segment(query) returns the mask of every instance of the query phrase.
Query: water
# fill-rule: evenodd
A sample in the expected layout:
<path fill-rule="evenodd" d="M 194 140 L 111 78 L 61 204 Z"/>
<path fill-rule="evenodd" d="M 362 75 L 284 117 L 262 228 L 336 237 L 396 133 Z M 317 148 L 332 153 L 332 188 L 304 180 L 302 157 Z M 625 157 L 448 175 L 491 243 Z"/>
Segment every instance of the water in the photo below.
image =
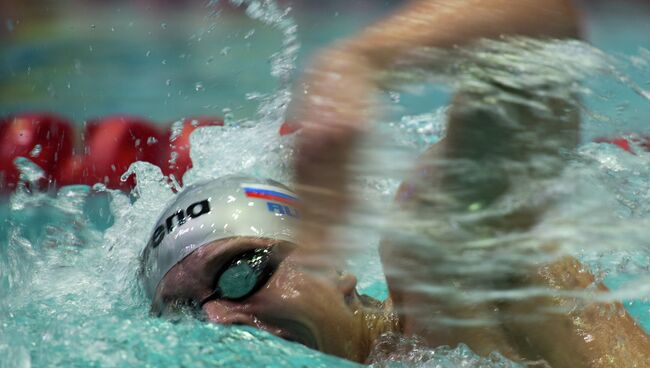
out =
<path fill-rule="evenodd" d="M 249 328 L 214 326 L 191 320 L 172 321 L 148 317 L 148 304 L 135 279 L 137 259 L 155 219 L 176 189 L 164 180 L 158 167 L 138 162 L 126 175 L 137 175 L 137 188 L 129 195 L 103 188 L 75 186 L 60 189 L 55 196 L 20 188 L 0 204 L 0 357 L 0 367 L 50 366 L 355 366 L 346 362 Z M 69 25 L 58 41 L 34 50 L 18 42 L 8 47 L 2 113 L 35 107 L 63 112 L 80 122 L 87 117 L 127 110 L 164 121 L 198 113 L 232 114 L 226 127 L 206 127 L 191 137 L 194 167 L 182 180 L 187 184 L 240 171 L 291 183 L 290 163 L 293 153 L 293 138 L 277 136 L 290 95 L 289 86 L 297 62 L 300 31 L 292 17 L 272 2 L 252 2 L 245 16 L 235 21 L 218 14 L 203 15 L 199 24 L 189 27 L 182 21 L 137 20 L 122 9 L 122 15 Z M 603 52 L 582 44 L 559 44 L 543 49 L 533 48 L 533 52 L 565 61 L 568 74 L 587 81 L 579 87 L 584 94 L 583 145 L 573 158 L 571 166 L 552 188 L 556 206 L 532 236 L 565 241 L 568 249 L 590 265 L 597 276 L 615 290 L 605 297 L 625 301 L 627 308 L 646 328 L 650 328 L 649 251 L 646 239 L 650 207 L 650 154 L 638 150 L 634 156 L 605 144 L 589 143 L 593 137 L 614 132 L 647 132 L 648 100 L 642 93 L 648 89 L 650 55 L 647 50 L 629 49 Z M 360 278 L 360 290 L 378 298 L 387 296 L 376 248 L 398 181 L 418 154 L 443 136 L 447 110 L 441 101 L 447 92 L 417 88 L 391 92 L 389 114 L 359 153 L 365 161 L 360 188 L 362 200 L 348 235 L 361 246 L 348 263 Z M 466 348 L 423 348 L 417 340 L 387 337 L 386 341 L 399 347 L 393 355 L 374 354 L 372 361 L 377 365 L 501 367 L 513 365 L 502 357 L 479 358 Z M 469 62 L 500 68 L 498 54 L 514 48 L 494 43 L 492 50 Z M 41 172 L 26 160 L 20 160 L 25 182 L 37 181 Z M 167 37 L 163 43 L 148 33 L 155 27 Z M 91 34 L 102 27 L 110 31 L 97 40 Z M 509 60 L 510 65 L 527 66 L 531 60 Z M 136 35 L 116 42 L 111 34 Z M 117 71 L 129 68 L 137 67 L 128 76 Z M 120 88 L 131 79 L 136 89 Z M 271 61 L 261 68 L 260 56 Z M 39 93 L 20 92 L 26 88 L 35 88 Z M 44 75 L 59 68 L 52 79 Z M 323 37 L 332 39 L 340 29 Z M 74 50 L 72 63 L 66 52 Z M 114 68 L 115 73 L 96 73 Z"/>

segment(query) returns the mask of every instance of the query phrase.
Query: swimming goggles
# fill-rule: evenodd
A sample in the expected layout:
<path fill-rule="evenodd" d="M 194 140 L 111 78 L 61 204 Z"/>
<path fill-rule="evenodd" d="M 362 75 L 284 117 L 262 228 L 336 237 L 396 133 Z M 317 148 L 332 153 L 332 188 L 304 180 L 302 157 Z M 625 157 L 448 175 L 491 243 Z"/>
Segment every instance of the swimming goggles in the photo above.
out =
<path fill-rule="evenodd" d="M 201 301 L 198 306 L 202 307 L 207 302 L 217 299 L 221 299 L 235 301 L 242 300 L 254 294 L 265 285 L 277 269 L 277 267 L 282 260 L 274 256 L 274 247 L 262 248 L 246 251 L 237 256 L 217 274 L 214 282 L 213 293 Z"/>

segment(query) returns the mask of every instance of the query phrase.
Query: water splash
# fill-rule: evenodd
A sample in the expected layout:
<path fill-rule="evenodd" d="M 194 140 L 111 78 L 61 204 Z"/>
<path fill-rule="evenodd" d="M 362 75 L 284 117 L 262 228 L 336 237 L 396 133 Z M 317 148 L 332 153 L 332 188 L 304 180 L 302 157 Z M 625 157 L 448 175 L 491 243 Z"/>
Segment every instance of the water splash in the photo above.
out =
<path fill-rule="evenodd" d="M 393 367 L 432 368 L 452 367 L 485 368 L 523 368 L 524 365 L 514 363 L 496 352 L 491 354 L 487 357 L 483 357 L 476 354 L 465 344 L 460 344 L 455 348 L 444 346 L 433 349 L 427 346 L 420 340 L 416 338 L 407 338 L 393 334 L 387 334 L 382 336 L 370 355 L 370 362 L 372 367 L 383 368 Z"/>

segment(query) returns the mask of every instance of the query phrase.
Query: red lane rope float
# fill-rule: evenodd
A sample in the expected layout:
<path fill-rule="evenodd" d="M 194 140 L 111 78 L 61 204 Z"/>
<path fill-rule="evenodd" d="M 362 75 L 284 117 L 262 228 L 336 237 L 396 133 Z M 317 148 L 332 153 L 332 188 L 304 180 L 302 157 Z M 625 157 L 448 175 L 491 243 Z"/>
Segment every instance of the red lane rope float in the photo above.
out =
<path fill-rule="evenodd" d="M 28 113 L 0 119 L 0 193 L 14 190 L 20 175 L 13 161 L 18 157 L 25 157 L 31 160 L 44 170 L 43 189 L 49 184 L 57 187 L 76 184 L 93 185 L 100 182 L 111 189 L 131 190 L 135 181 L 131 176 L 125 183 L 120 178 L 133 162 L 144 161 L 159 166 L 164 174 L 168 176 L 173 175 L 180 183 L 184 174 L 192 165 L 190 154 L 190 134 L 200 127 L 224 125 L 223 119 L 215 117 L 190 117 L 180 121 L 181 127 L 176 122 L 173 133 L 170 128 L 161 129 L 153 123 L 140 117 L 115 115 L 89 121 L 80 140 L 84 147 L 73 154 L 74 140 L 74 129 L 68 120 L 49 113 Z"/>
<path fill-rule="evenodd" d="M 190 154 L 190 134 L 198 128 L 208 126 L 223 126 L 224 122 L 221 118 L 206 117 L 183 118 L 180 128 L 176 125 L 173 133 L 169 128 L 164 131 L 148 120 L 136 117 L 117 115 L 102 118 L 89 123 L 83 135 L 84 151 L 73 156 L 74 131 L 70 122 L 64 118 L 50 113 L 26 113 L 0 119 L 0 192 L 14 190 L 20 175 L 13 161 L 18 157 L 26 157 L 42 168 L 45 174 L 43 186 L 50 182 L 57 186 L 77 184 L 93 185 L 100 182 L 112 189 L 131 190 L 134 184 L 133 176 L 125 182 L 121 182 L 121 176 L 134 161 L 145 161 L 159 166 L 165 175 L 175 177 L 180 183 L 183 175 L 192 165 Z M 599 138 L 594 142 L 613 144 L 633 154 L 633 146 L 638 146 L 650 151 L 650 137 L 642 136 L 631 137 Z M 284 137 L 301 129 L 301 123 L 285 122 L 281 127 L 278 133 Z"/>
<path fill-rule="evenodd" d="M 20 175 L 13 161 L 18 157 L 27 157 L 45 171 L 44 186 L 53 179 L 57 166 L 71 157 L 73 150 L 73 130 L 69 121 L 62 117 L 47 113 L 25 113 L 0 120 L 0 192 L 15 189 Z"/>
<path fill-rule="evenodd" d="M 154 124 L 142 118 L 137 117 L 114 115 L 89 122 L 82 138 L 85 146 L 83 154 L 71 157 L 60 166 L 56 173 L 56 181 L 59 186 L 75 184 L 81 184 L 92 185 L 96 183 L 101 183 L 112 189 L 130 190 L 134 184 L 134 177 L 129 178 L 126 182 L 121 181 L 121 176 L 133 162 L 144 161 L 156 164 L 159 157 L 164 156 L 164 146 L 160 143 L 164 135 Z"/>
<path fill-rule="evenodd" d="M 631 153 L 634 153 L 632 146 L 638 146 L 649 152 L 650 152 L 650 136 L 631 136 L 625 138 L 621 137 L 611 138 L 598 138 L 594 139 L 594 142 L 601 143 L 607 143 L 615 145 L 624 150 Z"/>
<path fill-rule="evenodd" d="M 297 122 L 284 122 L 280 127 L 279 132 L 278 132 L 280 136 L 284 136 L 292 134 L 298 131 L 302 128 L 302 124 Z"/>

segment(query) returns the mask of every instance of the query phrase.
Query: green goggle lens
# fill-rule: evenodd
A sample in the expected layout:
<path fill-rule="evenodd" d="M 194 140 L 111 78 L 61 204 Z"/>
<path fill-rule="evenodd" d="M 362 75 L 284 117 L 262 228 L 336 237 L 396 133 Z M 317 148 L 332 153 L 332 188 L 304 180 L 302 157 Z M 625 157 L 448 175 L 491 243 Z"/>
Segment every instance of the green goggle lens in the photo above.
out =
<path fill-rule="evenodd" d="M 227 299 L 239 299 L 251 293 L 257 285 L 260 274 L 247 263 L 235 265 L 224 271 L 218 281 L 218 287 L 221 297 Z"/>
<path fill-rule="evenodd" d="M 208 299 L 218 299 L 236 300 L 245 298 L 253 294 L 267 282 L 273 272 L 273 268 L 270 261 L 271 257 L 271 249 L 265 248 L 245 252 L 233 260 L 219 275 L 216 280 L 215 291 Z"/>

